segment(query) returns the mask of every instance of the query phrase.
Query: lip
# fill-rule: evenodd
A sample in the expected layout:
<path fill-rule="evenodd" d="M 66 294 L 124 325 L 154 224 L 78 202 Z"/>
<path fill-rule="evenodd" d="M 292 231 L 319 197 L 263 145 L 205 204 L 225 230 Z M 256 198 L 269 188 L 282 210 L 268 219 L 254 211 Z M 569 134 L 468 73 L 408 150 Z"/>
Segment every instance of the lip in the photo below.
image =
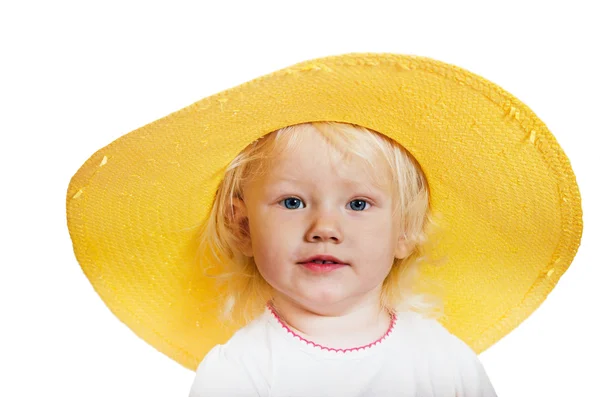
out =
<path fill-rule="evenodd" d="M 327 273 L 343 267 L 348 266 L 348 264 L 342 261 L 335 256 L 327 255 L 314 255 L 299 262 L 302 266 L 312 272 L 317 273 Z M 330 264 L 320 264 L 312 263 L 313 260 L 326 261 L 337 262 Z"/>
<path fill-rule="evenodd" d="M 308 263 L 302 263 L 301 265 L 305 268 L 315 273 L 326 273 L 331 272 L 337 269 L 347 266 L 346 264 L 318 264 L 310 262 L 306 262 Z"/>
<path fill-rule="evenodd" d="M 306 265 L 315 260 L 337 262 L 334 264 L 321 264 L 323 265 L 316 264 L 312 264 L 315 265 L 319 266 L 338 265 L 340 266 L 349 265 L 334 256 L 328 255 L 315 255 L 308 258 L 301 260 L 299 263 L 303 265 Z"/>

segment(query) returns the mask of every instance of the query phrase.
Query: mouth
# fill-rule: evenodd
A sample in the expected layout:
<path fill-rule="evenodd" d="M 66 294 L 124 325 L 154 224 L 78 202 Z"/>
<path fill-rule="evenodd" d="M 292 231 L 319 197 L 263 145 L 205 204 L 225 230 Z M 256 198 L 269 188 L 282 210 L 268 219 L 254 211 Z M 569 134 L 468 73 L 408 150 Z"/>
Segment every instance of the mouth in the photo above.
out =
<path fill-rule="evenodd" d="M 333 256 L 327 255 L 317 255 L 305 259 L 298 263 L 305 268 L 311 271 L 311 272 L 322 273 L 330 272 L 343 267 L 348 266 L 348 264 Z"/>
<path fill-rule="evenodd" d="M 326 263 L 324 264 L 312 262 L 307 262 L 307 263 L 300 264 L 305 268 L 312 272 L 317 273 L 325 273 L 333 271 L 347 266 L 346 264 L 342 264 Z"/>
<path fill-rule="evenodd" d="M 303 265 L 307 264 L 330 265 L 349 265 L 334 256 L 326 255 L 316 255 L 302 260 L 298 263 Z"/>

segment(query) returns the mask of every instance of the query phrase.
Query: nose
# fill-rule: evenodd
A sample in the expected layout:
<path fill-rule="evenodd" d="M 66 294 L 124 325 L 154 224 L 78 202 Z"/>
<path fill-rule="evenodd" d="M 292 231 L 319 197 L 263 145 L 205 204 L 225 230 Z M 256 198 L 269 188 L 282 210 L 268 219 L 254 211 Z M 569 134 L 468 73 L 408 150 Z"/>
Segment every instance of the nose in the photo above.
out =
<path fill-rule="evenodd" d="M 309 242 L 330 242 L 338 244 L 343 241 L 343 237 L 339 225 L 334 216 L 330 215 L 318 215 L 307 232 L 306 237 Z"/>

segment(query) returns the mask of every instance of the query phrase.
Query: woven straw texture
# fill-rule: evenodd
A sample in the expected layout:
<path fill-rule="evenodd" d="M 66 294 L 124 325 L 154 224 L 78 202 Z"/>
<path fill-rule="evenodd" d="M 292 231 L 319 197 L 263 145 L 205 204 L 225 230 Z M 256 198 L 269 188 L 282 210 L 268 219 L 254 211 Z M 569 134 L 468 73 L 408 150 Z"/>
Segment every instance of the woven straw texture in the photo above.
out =
<path fill-rule="evenodd" d="M 192 371 L 212 346 L 227 341 L 236 327 L 224 327 L 217 318 L 214 282 L 201 276 L 201 265 L 194 262 L 198 227 L 206 217 L 226 165 L 248 144 L 269 132 L 288 125 L 325 120 L 358 124 L 389 136 L 407 148 L 420 163 L 430 183 L 432 206 L 443 215 L 444 233 L 433 254 L 449 258 L 445 266 L 425 269 L 426 275 L 440 280 L 446 293 L 444 325 L 480 353 L 516 327 L 540 305 L 572 262 L 580 243 L 582 224 L 580 195 L 570 163 L 546 125 L 524 104 L 496 85 L 461 68 L 425 57 L 390 54 L 352 53 L 305 61 L 211 96 L 134 131 L 96 152 L 74 175 L 67 191 L 67 220 L 76 258 L 98 294 L 113 313 L 139 336 L 160 351 Z"/>

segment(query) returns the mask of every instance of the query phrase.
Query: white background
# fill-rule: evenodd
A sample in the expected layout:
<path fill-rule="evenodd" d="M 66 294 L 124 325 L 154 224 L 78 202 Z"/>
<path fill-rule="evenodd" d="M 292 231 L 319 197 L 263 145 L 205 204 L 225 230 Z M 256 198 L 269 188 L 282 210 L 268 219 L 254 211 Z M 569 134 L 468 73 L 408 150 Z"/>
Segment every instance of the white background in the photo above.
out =
<path fill-rule="evenodd" d="M 219 1 L 189 3 L 114 2 L 14 1 L 0 6 L 0 146 L 2 253 L 0 265 L 0 396 L 187 396 L 194 374 L 149 347 L 115 318 L 99 299 L 76 263 L 66 225 L 65 200 L 69 179 L 91 154 L 121 135 L 209 95 L 292 64 L 312 58 L 348 52 L 393 52 L 428 56 L 466 68 L 494 82 L 524 101 L 550 128 L 570 158 L 583 195 L 584 231 L 581 249 L 571 267 L 542 306 L 516 330 L 480 356 L 499 396 L 599 396 L 600 354 L 598 315 L 600 270 L 595 249 L 599 236 L 598 152 L 600 71 L 598 12 L 594 1 L 507 1 L 466 3 L 459 1 L 332 2 L 324 1 L 239 2 Z"/>

